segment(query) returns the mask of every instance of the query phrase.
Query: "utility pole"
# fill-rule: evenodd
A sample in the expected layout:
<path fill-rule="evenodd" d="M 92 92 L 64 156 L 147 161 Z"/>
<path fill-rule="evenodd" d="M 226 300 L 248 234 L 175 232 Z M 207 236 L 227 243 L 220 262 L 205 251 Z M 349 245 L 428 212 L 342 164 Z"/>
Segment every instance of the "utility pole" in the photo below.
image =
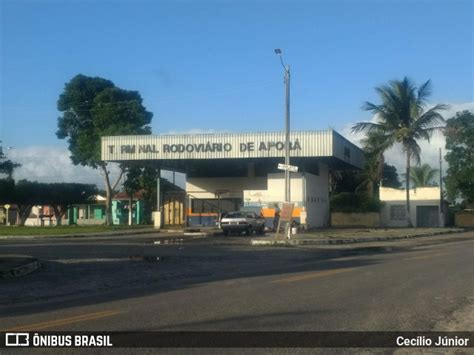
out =
<path fill-rule="evenodd" d="M 157 192 L 156 196 L 157 200 L 157 208 L 155 213 L 155 217 L 154 226 L 159 229 L 161 228 L 162 217 L 161 210 L 161 170 L 160 166 L 157 170 Z"/>
<path fill-rule="evenodd" d="M 285 84 L 286 88 L 285 93 L 286 91 L 285 101 L 286 105 L 285 116 L 285 164 L 289 166 L 290 164 L 290 145 L 289 147 L 290 141 L 290 67 L 291 66 L 287 65 L 285 71 Z M 288 203 L 291 201 L 291 188 L 290 183 L 291 179 L 290 174 L 292 173 L 288 170 L 285 171 L 286 175 L 285 183 L 286 185 L 286 193 L 285 199 Z"/>
<path fill-rule="evenodd" d="M 281 49 L 275 49 L 275 53 L 279 56 L 281 63 L 285 71 L 285 75 L 284 79 L 285 85 L 285 163 L 287 166 L 290 165 L 290 66 L 284 64 L 281 54 L 282 53 Z M 291 178 L 289 170 L 285 170 L 285 202 L 291 202 Z"/>

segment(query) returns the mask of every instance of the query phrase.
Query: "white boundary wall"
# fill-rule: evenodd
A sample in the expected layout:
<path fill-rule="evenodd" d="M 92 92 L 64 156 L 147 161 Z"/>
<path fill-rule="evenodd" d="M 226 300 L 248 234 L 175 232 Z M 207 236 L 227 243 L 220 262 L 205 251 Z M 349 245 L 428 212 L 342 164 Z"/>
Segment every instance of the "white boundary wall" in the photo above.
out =
<path fill-rule="evenodd" d="M 307 223 L 309 227 L 324 227 L 329 225 L 330 216 L 329 209 L 329 170 L 326 164 L 319 163 L 319 174 L 318 176 L 311 174 L 305 173 L 306 188 L 305 188 L 307 216 Z"/>

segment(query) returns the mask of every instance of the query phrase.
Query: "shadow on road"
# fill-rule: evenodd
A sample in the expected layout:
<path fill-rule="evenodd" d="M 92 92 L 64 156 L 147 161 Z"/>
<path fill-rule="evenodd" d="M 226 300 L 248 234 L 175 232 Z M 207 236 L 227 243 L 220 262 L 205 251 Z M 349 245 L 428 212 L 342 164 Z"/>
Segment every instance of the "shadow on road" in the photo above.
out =
<path fill-rule="evenodd" d="M 206 283 L 267 276 L 279 276 L 296 273 L 303 273 L 345 268 L 357 268 L 384 262 L 382 257 L 373 256 L 411 251 L 410 248 L 395 248 L 367 247 L 342 250 L 328 250 L 313 248 L 257 248 L 244 245 L 237 237 L 222 242 L 202 241 L 179 245 L 112 245 L 91 243 L 79 246 L 72 244 L 30 246 L 31 254 L 43 259 L 43 268 L 35 273 L 19 279 L 4 281 L 0 281 L 2 289 L 0 296 L 0 312 L 5 316 L 30 314 L 71 307 L 105 303 L 117 300 L 163 293 L 193 287 Z"/>

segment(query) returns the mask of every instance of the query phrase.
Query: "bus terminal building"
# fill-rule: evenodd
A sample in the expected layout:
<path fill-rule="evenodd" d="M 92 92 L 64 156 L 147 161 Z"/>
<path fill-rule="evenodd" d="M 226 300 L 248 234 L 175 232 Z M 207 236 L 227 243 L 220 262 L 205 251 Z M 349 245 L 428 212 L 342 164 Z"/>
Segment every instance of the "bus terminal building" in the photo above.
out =
<path fill-rule="evenodd" d="M 260 207 L 270 226 L 276 208 L 281 207 L 285 193 L 284 172 L 278 169 L 278 164 L 284 162 L 285 146 L 284 132 L 256 132 L 254 133 L 227 133 L 203 134 L 124 136 L 112 136 L 102 137 L 102 160 L 112 162 L 143 161 L 153 161 L 161 169 L 179 172 L 186 174 L 185 195 L 183 212 L 183 219 L 188 225 L 215 226 L 220 213 L 234 211 L 246 206 Z M 363 151 L 333 130 L 317 131 L 290 132 L 290 164 L 298 167 L 298 172 L 291 174 L 291 189 L 290 202 L 295 204 L 293 216 L 297 221 L 310 227 L 323 227 L 329 224 L 329 205 L 330 179 L 335 171 L 363 169 Z"/>

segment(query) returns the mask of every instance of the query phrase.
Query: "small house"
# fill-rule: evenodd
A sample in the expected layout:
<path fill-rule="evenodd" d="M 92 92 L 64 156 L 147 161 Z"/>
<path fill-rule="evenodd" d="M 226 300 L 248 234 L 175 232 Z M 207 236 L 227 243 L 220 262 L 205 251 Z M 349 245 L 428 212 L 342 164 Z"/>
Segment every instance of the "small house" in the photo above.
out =
<path fill-rule="evenodd" d="M 414 227 L 444 227 L 446 224 L 446 216 L 447 206 L 445 202 L 441 202 L 441 192 L 439 187 L 418 187 L 409 190 L 410 204 L 410 217 Z M 406 199 L 406 190 L 384 187 L 380 187 L 380 199 L 383 203 L 381 214 L 381 225 L 385 227 L 406 227 L 408 224 L 407 220 Z"/>

